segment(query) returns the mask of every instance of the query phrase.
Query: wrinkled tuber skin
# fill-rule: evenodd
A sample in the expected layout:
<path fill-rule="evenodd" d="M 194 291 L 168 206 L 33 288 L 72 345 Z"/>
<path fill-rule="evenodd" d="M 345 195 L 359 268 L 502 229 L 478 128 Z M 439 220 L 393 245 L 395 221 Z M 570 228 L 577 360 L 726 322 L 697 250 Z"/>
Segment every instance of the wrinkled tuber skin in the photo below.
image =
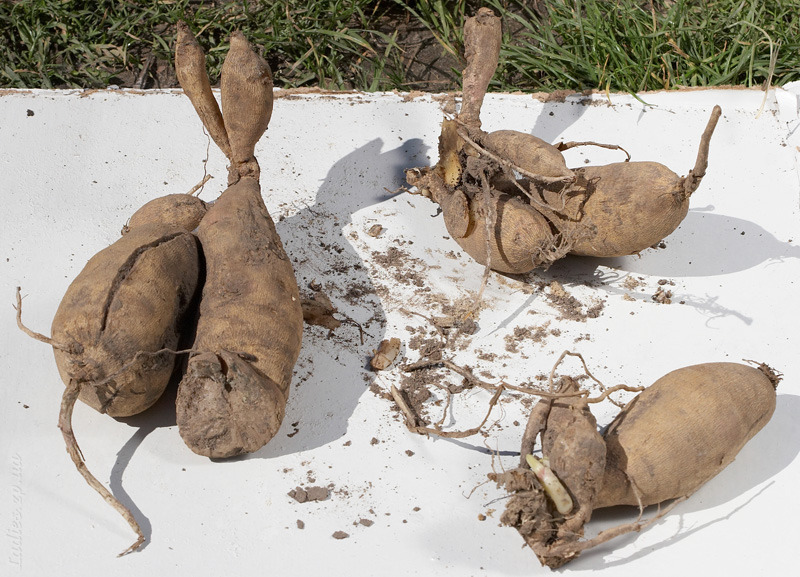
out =
<path fill-rule="evenodd" d="M 476 183 L 463 187 L 455 188 L 447 187 L 435 172 L 426 172 L 419 176 L 408 171 L 407 181 L 440 205 L 448 232 L 464 251 L 482 265 L 490 264 L 493 270 L 513 274 L 521 274 L 540 266 L 545 266 L 555 260 L 554 253 L 557 249 L 557 242 L 547 221 L 541 214 L 515 195 L 501 193 L 494 189 L 488 191 Z M 487 259 L 487 219 L 490 223 L 489 254 Z M 464 189 L 471 190 L 471 194 L 465 194 Z"/>
<path fill-rule="evenodd" d="M 205 69 L 192 64 L 200 59 L 176 60 L 176 68 L 188 66 L 179 77 L 188 79 L 183 88 L 199 112 L 204 123 L 223 118 L 221 141 L 229 143 L 229 184 L 202 220 L 197 232 L 206 262 L 206 281 L 203 288 L 193 354 L 178 389 L 176 404 L 177 422 L 183 441 L 196 453 L 214 458 L 224 458 L 258 450 L 276 434 L 283 419 L 294 366 L 301 347 L 303 320 L 300 296 L 293 268 L 261 196 L 259 164 L 254 157 L 254 147 L 268 126 L 272 110 L 272 78 L 267 63 L 255 53 L 242 34 L 232 34 L 231 48 L 222 67 L 222 117 L 216 109 L 216 102 L 204 88 L 208 81 L 192 77 L 206 74 Z M 186 28 L 179 28 L 178 43 L 188 55 L 201 50 Z"/>
<path fill-rule="evenodd" d="M 537 268 L 545 268 L 568 253 L 588 256 L 611 257 L 635 254 L 656 244 L 675 230 L 687 214 L 690 196 L 697 188 L 707 169 L 709 142 L 721 112 L 716 106 L 702 137 L 695 168 L 683 179 L 663 165 L 653 162 L 618 163 L 570 170 L 560 151 L 597 142 L 565 143 L 556 147 L 532 135 L 512 130 L 501 130 L 488 133 L 481 129 L 480 110 L 489 83 L 498 63 L 501 35 L 500 20 L 487 8 L 481 8 L 475 17 L 467 19 L 464 28 L 466 67 L 463 73 L 463 95 L 461 111 L 455 120 L 444 120 L 439 141 L 439 161 L 433 169 L 412 169 L 406 172 L 408 183 L 440 205 L 448 231 L 464 251 L 480 263 L 500 272 L 522 274 Z"/>
<path fill-rule="evenodd" d="M 607 464 L 603 488 L 595 503 L 596 508 L 618 505 L 650 505 L 691 494 L 732 462 L 743 446 L 768 422 L 775 410 L 777 377 L 765 364 L 758 368 L 738 363 L 721 362 L 689 366 L 673 371 L 662 377 L 632 400 L 609 426 L 604 436 L 607 449 Z"/>
<path fill-rule="evenodd" d="M 150 407 L 165 390 L 173 370 L 175 355 L 168 352 L 152 354 L 163 349 L 174 349 L 178 343 L 180 322 L 198 286 L 199 260 L 196 238 L 189 232 L 196 227 L 206 210 L 205 202 L 189 195 L 178 194 L 152 200 L 134 214 L 120 239 L 92 257 L 68 288 L 54 317 L 51 330 L 53 342 L 66 344 L 67 348 L 53 347 L 59 372 L 66 385 L 73 381 L 81 384 L 79 399 L 98 411 L 116 417 L 135 415 Z"/>
<path fill-rule="evenodd" d="M 578 554 L 564 553 L 557 548 L 567 549 L 583 535 L 583 526 L 591 517 L 597 496 L 601 489 L 606 461 L 606 449 L 604 441 L 598 432 L 596 422 L 585 401 L 577 397 L 566 397 L 539 401 L 532 411 L 524 433 L 521 448 L 522 462 L 519 468 L 494 478 L 512 494 L 502 518 L 503 523 L 517 528 L 543 565 L 556 569 Z M 546 498 L 541 485 L 524 463 L 526 456 L 532 454 L 537 436 L 541 436 L 542 457 L 572 497 L 573 509 L 564 515 L 558 513 L 550 499 Z M 577 382 L 565 376 L 561 381 L 558 393 L 574 393 L 578 391 Z"/>

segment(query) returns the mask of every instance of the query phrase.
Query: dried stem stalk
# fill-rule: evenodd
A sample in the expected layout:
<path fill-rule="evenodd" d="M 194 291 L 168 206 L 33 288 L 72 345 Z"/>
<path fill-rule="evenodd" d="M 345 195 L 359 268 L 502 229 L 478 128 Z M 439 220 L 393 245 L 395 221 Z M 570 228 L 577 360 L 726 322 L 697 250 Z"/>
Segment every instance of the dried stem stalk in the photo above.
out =
<path fill-rule="evenodd" d="M 231 147 L 220 109 L 213 95 L 206 69 L 205 54 L 186 23 L 179 20 L 175 53 L 175 67 L 178 80 L 185 93 L 189 98 L 202 122 L 217 145 L 227 157 L 231 159 Z"/>
<path fill-rule="evenodd" d="M 699 186 L 702 179 L 705 176 L 708 163 L 708 159 L 710 140 L 712 136 L 722 112 L 720 106 L 716 105 L 712 111 L 711 116 L 703 133 L 701 139 L 695 166 L 682 181 L 685 197 L 691 196 Z"/>
<path fill-rule="evenodd" d="M 480 116 L 481 107 L 489 84 L 498 64 L 502 37 L 501 20 L 493 14 L 491 9 L 483 7 L 479 9 L 475 16 L 468 19 L 464 26 L 464 33 L 465 55 L 467 65 L 463 72 L 462 82 L 463 90 L 463 99 L 461 111 L 459 117 L 469 130 L 480 130 L 481 125 Z"/>

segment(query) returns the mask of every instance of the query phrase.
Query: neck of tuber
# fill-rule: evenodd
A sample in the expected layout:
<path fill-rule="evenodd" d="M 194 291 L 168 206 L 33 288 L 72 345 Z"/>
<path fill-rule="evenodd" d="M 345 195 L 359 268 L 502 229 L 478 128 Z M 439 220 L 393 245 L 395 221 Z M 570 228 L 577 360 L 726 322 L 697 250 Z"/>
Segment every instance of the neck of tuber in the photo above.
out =
<path fill-rule="evenodd" d="M 257 181 L 260 179 L 260 168 L 256 158 L 251 156 L 249 159 L 242 161 L 233 160 L 228 168 L 228 186 L 232 186 L 238 182 L 243 178 L 251 178 Z"/>

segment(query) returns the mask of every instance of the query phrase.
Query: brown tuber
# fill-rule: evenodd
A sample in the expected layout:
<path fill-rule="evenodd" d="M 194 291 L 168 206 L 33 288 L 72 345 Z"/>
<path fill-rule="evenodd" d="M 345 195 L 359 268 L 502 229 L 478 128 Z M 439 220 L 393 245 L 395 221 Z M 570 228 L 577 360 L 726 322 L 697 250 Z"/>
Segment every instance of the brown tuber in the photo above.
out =
<path fill-rule="evenodd" d="M 480 129 L 480 108 L 489 83 L 498 63 L 501 32 L 500 21 L 489 8 L 480 8 L 476 16 L 468 19 L 464 28 L 467 65 L 463 74 L 463 100 L 461 112 L 455 119 L 443 121 L 439 144 L 439 163 L 433 168 L 409 169 L 406 174 L 409 183 L 441 206 L 448 232 L 467 253 L 480 263 L 500 272 L 523 273 L 540 266 L 545 267 L 565 254 L 560 231 L 548 222 L 547 215 L 533 208 L 529 199 L 519 193 L 513 172 L 515 161 L 522 164 L 523 171 L 549 183 L 575 180 L 558 149 L 534 136 L 507 130 L 487 134 Z"/>
<path fill-rule="evenodd" d="M 182 86 L 197 110 L 210 111 L 199 116 L 210 133 L 209 121 L 219 126 L 217 118 L 222 118 L 226 138 L 214 139 L 230 142 L 230 151 L 220 146 L 230 160 L 229 186 L 212 206 L 196 231 L 206 260 L 206 282 L 203 288 L 193 354 L 178 390 L 176 411 L 179 431 L 186 444 L 196 453 L 214 458 L 224 458 L 258 450 L 276 434 L 283 419 L 291 378 L 301 345 L 303 318 L 300 296 L 293 269 L 261 196 L 259 165 L 254 156 L 254 146 L 267 128 L 272 112 L 272 80 L 269 68 L 240 33 L 234 33 L 222 71 L 221 114 L 210 92 L 204 89 L 207 82 L 205 67 L 185 66 L 177 50 L 176 63 Z M 177 45 L 183 50 L 203 54 L 186 27 L 180 27 Z"/>
<path fill-rule="evenodd" d="M 570 252 L 581 255 L 601 257 L 623 256 L 640 252 L 656 244 L 675 230 L 687 215 L 691 196 L 706 173 L 710 140 L 721 113 L 721 107 L 715 106 L 702 137 L 695 166 L 686 177 L 680 177 L 662 164 L 654 162 L 623 162 L 600 166 L 589 166 L 575 171 L 588 186 L 588 197 L 579 209 L 583 215 L 582 220 L 591 223 L 593 227 L 590 234 L 578 236 Z"/>
<path fill-rule="evenodd" d="M 675 370 L 662 377 L 631 401 L 609 426 L 604 436 L 607 449 L 607 461 L 604 483 L 594 508 L 618 505 L 649 505 L 691 494 L 732 462 L 741 449 L 770 419 L 775 409 L 777 376 L 765 365 L 757 367 L 737 363 L 721 362 L 696 365 Z"/>
<path fill-rule="evenodd" d="M 192 299 L 198 283 L 199 267 L 197 243 L 191 232 L 207 210 L 204 202 L 186 194 L 176 194 L 150 201 L 133 215 L 120 239 L 93 257 L 67 289 L 53 320 L 51 339 L 65 346 L 53 346 L 57 365 L 64 383 L 81 383 L 80 399 L 99 411 L 117 417 L 134 415 L 150 407 L 163 393 L 173 369 L 174 355 L 159 350 L 174 348 L 178 342 L 178 322 Z"/>
<path fill-rule="evenodd" d="M 26 333 L 52 345 L 59 373 L 66 386 L 62 399 L 59 423 L 70 456 L 87 483 L 121 514 L 138 535 L 137 541 L 123 553 L 135 550 L 144 542 L 144 535 L 132 514 L 87 469 L 72 428 L 73 407 L 78 398 L 100 412 L 116 417 L 130 416 L 146 410 L 162 395 L 172 375 L 183 316 L 192 301 L 199 282 L 199 255 L 196 239 L 191 233 L 206 212 L 204 201 L 185 194 L 173 194 L 147 203 L 132 216 L 120 239 L 91 258 L 67 289 L 54 317 L 49 338 L 25 328 L 21 320 L 21 297 L 17 293 L 17 323 Z"/>
<path fill-rule="evenodd" d="M 539 471 L 527 468 L 524 463 L 517 469 L 490 476 L 512 494 L 502 518 L 503 523 L 516 527 L 543 565 L 558 568 L 584 551 L 625 533 L 640 530 L 662 516 L 730 464 L 744 445 L 768 422 L 775 409 L 775 389 L 780 377 L 763 363 L 757 367 L 735 363 L 708 363 L 678 369 L 667 374 L 635 397 L 616 417 L 600 439 L 584 396 L 548 398 L 541 401 L 533 408 L 522 442 L 521 455 Z M 652 519 L 612 527 L 587 540 L 579 539 L 593 510 L 616 505 L 634 505 L 640 507 L 673 501 Z M 566 492 L 575 502 L 570 510 L 559 510 L 559 492 Z M 578 394 L 574 381 L 564 376 L 559 393 Z M 536 439 L 540 434 L 543 462 L 531 458 Z M 540 480 L 549 474 L 557 480 L 549 478 L 547 484 Z"/>
<path fill-rule="evenodd" d="M 406 173 L 408 183 L 417 188 L 417 192 L 439 204 L 449 233 L 464 251 L 480 263 L 499 272 L 519 274 L 546 267 L 569 253 L 607 257 L 639 253 L 673 232 L 687 214 L 689 199 L 706 173 L 710 139 L 722 111 L 715 107 L 702 138 L 695 168 L 683 179 L 664 166 L 654 162 L 626 162 L 569 170 L 561 151 L 585 144 L 617 149 L 621 147 L 590 142 L 566 143 L 554 146 L 533 135 L 513 130 L 486 132 L 481 129 L 480 111 L 488 85 L 498 64 L 501 34 L 500 21 L 489 8 L 483 8 L 463 26 L 466 64 L 463 74 L 462 110 L 455 118 L 444 120 L 439 140 L 439 161 L 434 167 L 409 169 Z"/>

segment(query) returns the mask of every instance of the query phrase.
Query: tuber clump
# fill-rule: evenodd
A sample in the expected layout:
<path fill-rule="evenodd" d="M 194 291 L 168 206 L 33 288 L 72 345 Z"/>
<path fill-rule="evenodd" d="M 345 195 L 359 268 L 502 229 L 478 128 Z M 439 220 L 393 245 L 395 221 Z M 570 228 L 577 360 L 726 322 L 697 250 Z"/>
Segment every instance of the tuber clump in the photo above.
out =
<path fill-rule="evenodd" d="M 621 147 L 582 141 L 552 145 L 535 136 L 514 130 L 501 130 L 487 133 L 481 129 L 480 111 L 488 85 L 499 61 L 501 22 L 489 8 L 481 8 L 464 26 L 466 67 L 463 73 L 462 110 L 452 119 L 444 119 L 439 140 L 439 160 L 433 168 L 411 168 L 405 173 L 409 184 L 441 206 L 447 230 L 464 251 L 480 263 L 499 272 L 519 274 L 546 267 L 568 254 L 608 257 L 639 253 L 673 232 L 687 214 L 690 196 L 697 188 L 707 169 L 710 139 L 722 111 L 715 107 L 702 138 L 694 170 L 682 178 L 657 162 L 626 162 L 569 169 L 561 152 L 575 146 L 594 145 L 617 149 Z"/>
<path fill-rule="evenodd" d="M 137 414 L 152 406 L 163 393 L 173 372 L 177 345 L 183 329 L 183 321 L 199 283 L 199 253 L 196 239 L 191 233 L 206 212 L 206 203 L 190 195 L 174 194 L 148 202 L 133 215 L 125 227 L 121 238 L 92 257 L 69 286 L 54 316 L 50 337 L 35 333 L 24 326 L 21 319 L 21 298 L 17 290 L 17 321 L 20 328 L 30 335 L 51 345 L 60 375 L 66 386 L 62 399 L 59 423 L 69 453 L 78 470 L 88 483 L 124 517 L 137 534 L 137 541 L 123 553 L 135 550 L 144 542 L 144 535 L 132 514 L 87 469 L 72 428 L 73 407 L 78 398 L 98 411 L 117 418 Z"/>
<path fill-rule="evenodd" d="M 640 530 L 665 514 L 731 463 L 744 445 L 768 422 L 775 409 L 778 375 L 765 364 L 755 366 L 725 362 L 695 365 L 675 370 L 662 377 L 627 404 L 600 437 L 588 406 L 591 400 L 579 391 L 575 382 L 566 376 L 561 379 L 557 397 L 542 399 L 532 410 L 521 444 L 522 463 L 517 469 L 489 476 L 511 494 L 501 521 L 516 528 L 543 564 L 551 568 L 560 567 L 584 551 L 625 533 Z M 638 521 L 607 529 L 591 539 L 582 540 L 583 528 L 595 509 L 620 505 L 634 505 L 640 507 L 667 502 L 673 502 L 650 521 Z M 537 438 L 541 439 L 542 461 L 532 456 Z M 564 493 L 572 499 L 571 508 L 562 506 Z"/>

